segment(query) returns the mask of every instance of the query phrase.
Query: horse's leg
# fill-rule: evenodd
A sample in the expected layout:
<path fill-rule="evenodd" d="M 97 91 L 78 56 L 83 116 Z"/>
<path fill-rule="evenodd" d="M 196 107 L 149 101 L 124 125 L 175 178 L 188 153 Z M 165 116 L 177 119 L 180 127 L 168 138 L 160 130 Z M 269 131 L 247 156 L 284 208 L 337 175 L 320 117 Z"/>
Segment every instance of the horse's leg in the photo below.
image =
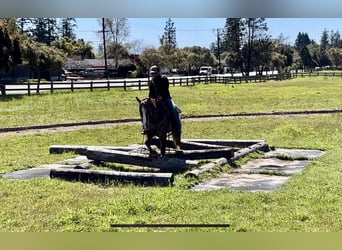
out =
<path fill-rule="evenodd" d="M 158 154 L 157 153 L 156 151 L 152 149 L 151 145 L 151 141 L 153 136 L 150 134 L 147 135 L 147 140 L 145 141 L 145 145 L 146 145 L 149 151 L 150 155 L 150 156 L 154 156 Z"/>
<path fill-rule="evenodd" d="M 181 150 L 181 133 L 177 132 L 173 132 L 172 137 L 173 135 L 173 141 L 177 151 Z"/>
<path fill-rule="evenodd" d="M 167 136 L 166 132 L 165 135 L 163 132 L 163 134 L 159 136 L 160 145 L 161 157 L 164 157 L 165 156 L 166 148 L 166 142 Z"/>

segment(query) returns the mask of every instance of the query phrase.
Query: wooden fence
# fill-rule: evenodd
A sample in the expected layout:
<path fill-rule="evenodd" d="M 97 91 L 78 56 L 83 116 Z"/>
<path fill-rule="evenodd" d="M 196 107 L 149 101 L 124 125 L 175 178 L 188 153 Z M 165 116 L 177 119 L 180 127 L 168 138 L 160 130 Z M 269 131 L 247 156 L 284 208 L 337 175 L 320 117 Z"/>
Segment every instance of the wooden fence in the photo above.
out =
<path fill-rule="evenodd" d="M 37 94 L 44 92 L 50 92 L 66 90 L 74 92 L 75 90 L 82 89 L 87 89 L 91 91 L 95 89 L 105 89 L 109 90 L 115 88 L 121 88 L 125 90 L 140 90 L 148 88 L 148 78 L 142 79 L 99 80 L 79 80 L 57 81 L 51 81 L 49 82 L 43 81 L 38 84 L 37 82 L 29 83 L 13 83 L 9 82 L 5 83 L 0 83 L 1 96 L 12 95 L 18 95 L 22 94 L 26 95 Z M 213 76 L 201 76 L 179 77 L 169 77 L 170 86 L 191 86 L 200 83 L 207 84 L 211 83 L 236 84 L 246 82 L 260 82 L 270 80 L 281 80 L 279 75 L 261 75 L 246 77 L 222 75 L 217 75 Z"/>

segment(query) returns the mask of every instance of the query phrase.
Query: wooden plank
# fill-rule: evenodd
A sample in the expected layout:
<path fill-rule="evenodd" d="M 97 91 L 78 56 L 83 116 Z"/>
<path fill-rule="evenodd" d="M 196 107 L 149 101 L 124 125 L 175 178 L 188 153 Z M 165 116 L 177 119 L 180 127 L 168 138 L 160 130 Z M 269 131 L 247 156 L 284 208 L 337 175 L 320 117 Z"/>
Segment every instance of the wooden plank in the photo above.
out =
<path fill-rule="evenodd" d="M 189 172 L 184 176 L 187 177 L 193 177 L 197 178 L 200 175 L 209 171 L 214 168 L 218 166 L 222 166 L 228 163 L 228 160 L 225 158 L 220 158 L 210 163 L 203 165 L 200 167 Z"/>
<path fill-rule="evenodd" d="M 89 159 L 97 161 L 109 162 L 113 162 L 132 165 L 142 166 L 146 166 L 154 168 L 158 168 L 162 170 L 175 171 L 179 171 L 188 169 L 190 167 L 197 166 L 199 162 L 195 161 L 191 161 L 184 159 L 179 159 L 166 157 L 162 158 L 156 157 L 158 158 L 151 157 L 147 154 L 134 153 L 116 150 L 112 150 L 106 149 L 99 147 L 88 147 L 84 155 Z"/>
<path fill-rule="evenodd" d="M 172 186 L 174 182 L 174 175 L 171 173 L 152 173 L 130 172 L 109 171 L 99 170 L 70 169 L 63 169 L 58 168 L 50 170 L 50 178 L 58 178 L 71 181 L 79 181 L 88 182 L 105 183 L 111 181 L 122 183 L 131 183 L 148 186 L 152 186 L 156 185 L 163 186 Z"/>

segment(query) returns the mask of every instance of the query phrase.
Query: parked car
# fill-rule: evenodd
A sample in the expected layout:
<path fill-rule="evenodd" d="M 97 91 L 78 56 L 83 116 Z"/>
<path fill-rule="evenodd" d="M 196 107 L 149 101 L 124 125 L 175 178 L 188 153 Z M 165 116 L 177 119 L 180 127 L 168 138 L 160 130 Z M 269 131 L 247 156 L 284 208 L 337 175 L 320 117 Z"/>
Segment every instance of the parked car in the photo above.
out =
<path fill-rule="evenodd" d="M 105 70 L 101 69 L 88 68 L 88 69 L 79 72 L 79 75 L 85 78 L 104 78 L 105 76 Z"/>
<path fill-rule="evenodd" d="M 201 75 L 205 75 L 210 76 L 212 73 L 212 67 L 210 66 L 201 66 L 200 69 L 199 74 Z"/>
<path fill-rule="evenodd" d="M 72 74 L 72 72 L 67 70 L 63 68 L 62 67 L 61 80 L 65 80 L 71 76 Z"/>

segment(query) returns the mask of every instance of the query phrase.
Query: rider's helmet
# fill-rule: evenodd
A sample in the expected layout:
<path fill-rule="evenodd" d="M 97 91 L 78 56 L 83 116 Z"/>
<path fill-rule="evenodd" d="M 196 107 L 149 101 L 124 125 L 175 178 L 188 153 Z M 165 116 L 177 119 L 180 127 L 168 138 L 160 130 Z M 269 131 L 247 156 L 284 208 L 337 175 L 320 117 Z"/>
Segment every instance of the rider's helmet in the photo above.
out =
<path fill-rule="evenodd" d="M 150 74 L 153 75 L 159 73 L 160 71 L 159 67 L 155 65 L 153 65 L 150 69 Z"/>

